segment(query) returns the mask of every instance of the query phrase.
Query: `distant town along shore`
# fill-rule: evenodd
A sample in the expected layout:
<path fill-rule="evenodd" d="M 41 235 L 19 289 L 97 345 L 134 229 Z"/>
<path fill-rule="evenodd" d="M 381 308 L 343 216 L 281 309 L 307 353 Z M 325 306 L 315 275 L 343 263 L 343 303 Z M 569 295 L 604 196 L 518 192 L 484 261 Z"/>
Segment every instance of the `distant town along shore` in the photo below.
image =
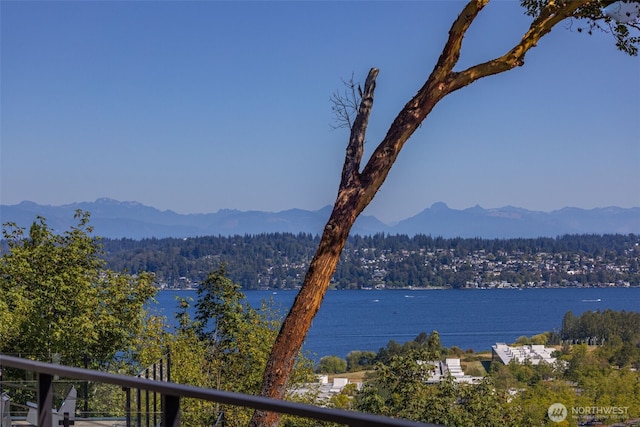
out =
<path fill-rule="evenodd" d="M 381 234 L 372 236 L 354 236 L 349 239 L 331 283 L 332 289 L 464 289 L 640 286 L 640 235 L 569 235 L 556 238 L 516 239 L 447 239 L 421 235 L 413 237 Z M 309 263 L 318 242 L 317 237 L 307 234 L 274 233 L 251 236 L 205 237 L 185 239 L 103 240 L 106 261 L 111 269 L 135 274 L 144 271 L 154 273 L 156 283 L 160 288 L 177 289 L 196 288 L 198 283 L 206 278 L 208 272 L 224 264 L 231 279 L 246 290 L 261 289 L 266 290 L 295 289 L 301 285 Z"/>

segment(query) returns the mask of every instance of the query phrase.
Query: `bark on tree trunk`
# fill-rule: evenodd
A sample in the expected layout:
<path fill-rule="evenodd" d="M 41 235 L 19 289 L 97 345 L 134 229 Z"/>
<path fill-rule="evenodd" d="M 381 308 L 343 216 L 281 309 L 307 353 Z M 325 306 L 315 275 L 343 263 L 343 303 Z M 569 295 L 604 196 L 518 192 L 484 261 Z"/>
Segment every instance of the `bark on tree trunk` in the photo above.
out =
<path fill-rule="evenodd" d="M 312 321 L 321 305 L 354 222 L 366 205 L 362 203 L 363 193 L 359 177 L 359 171 L 368 120 L 372 106 L 375 83 L 379 70 L 372 68 L 367 78 L 358 113 L 354 121 L 346 154 L 339 191 L 332 213 L 324 229 L 319 246 L 309 266 L 301 289 L 295 299 L 292 308 L 285 319 L 275 342 L 263 376 L 261 395 L 279 399 L 284 397 L 289 377 Z M 249 426 L 277 426 L 280 414 L 256 410 Z"/>
<path fill-rule="evenodd" d="M 297 356 L 303 343 L 312 321 L 320 307 L 329 285 L 330 279 L 335 271 L 342 250 L 346 242 L 350 230 L 355 219 L 347 206 L 352 206 L 354 201 L 346 200 L 345 209 L 334 210 L 330 220 L 325 229 L 319 247 L 309 267 L 303 286 L 296 298 L 289 314 L 286 318 L 272 349 L 272 353 L 267 365 L 263 381 L 262 392 L 263 397 L 281 398 L 285 395 L 289 374 L 293 368 Z M 256 411 L 250 426 L 277 426 L 280 414 L 264 411 Z"/>

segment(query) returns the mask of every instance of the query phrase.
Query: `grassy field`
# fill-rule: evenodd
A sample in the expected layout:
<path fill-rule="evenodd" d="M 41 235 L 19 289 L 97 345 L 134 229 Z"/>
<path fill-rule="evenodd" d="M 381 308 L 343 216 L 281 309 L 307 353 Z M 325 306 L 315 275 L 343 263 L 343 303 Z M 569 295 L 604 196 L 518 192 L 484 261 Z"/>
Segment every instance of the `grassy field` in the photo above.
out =
<path fill-rule="evenodd" d="M 485 352 L 477 353 L 465 353 L 460 356 L 461 362 L 461 366 L 465 374 L 473 376 L 485 376 L 490 368 L 491 361 L 492 355 L 490 351 Z"/>
<path fill-rule="evenodd" d="M 351 372 L 339 374 L 329 374 L 329 381 L 332 381 L 334 377 L 335 378 L 348 378 L 352 383 L 355 382 L 362 382 L 364 378 L 368 371 L 359 371 L 357 372 Z"/>

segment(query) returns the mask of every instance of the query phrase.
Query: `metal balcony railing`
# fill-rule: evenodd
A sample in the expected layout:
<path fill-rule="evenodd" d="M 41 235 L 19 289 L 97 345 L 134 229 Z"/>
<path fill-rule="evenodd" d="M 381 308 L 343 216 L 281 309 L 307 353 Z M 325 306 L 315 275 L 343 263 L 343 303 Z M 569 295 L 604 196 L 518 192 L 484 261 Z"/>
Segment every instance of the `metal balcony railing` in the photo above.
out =
<path fill-rule="evenodd" d="M 344 410 L 325 408 L 306 404 L 204 388 L 148 379 L 41 362 L 0 354 L 0 368 L 8 367 L 36 373 L 37 382 L 38 427 L 52 427 L 53 390 L 52 386 L 54 376 L 83 381 L 88 381 L 116 385 L 126 389 L 136 389 L 160 394 L 162 410 L 161 427 L 180 427 L 180 402 L 182 398 L 189 398 L 297 416 L 322 421 L 328 421 L 355 427 L 436 427 L 435 425 Z"/>

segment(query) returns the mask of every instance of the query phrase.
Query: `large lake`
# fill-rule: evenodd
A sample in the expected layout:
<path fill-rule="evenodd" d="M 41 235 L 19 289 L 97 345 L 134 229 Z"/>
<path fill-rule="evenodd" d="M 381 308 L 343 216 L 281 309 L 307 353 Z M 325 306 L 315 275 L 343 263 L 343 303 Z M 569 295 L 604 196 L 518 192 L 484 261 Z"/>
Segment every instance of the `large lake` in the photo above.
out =
<path fill-rule="evenodd" d="M 557 289 L 491 290 L 425 290 L 415 291 L 399 290 L 345 291 L 329 291 L 306 339 L 305 347 L 315 360 L 326 355 L 336 355 L 344 358 L 352 350 L 366 350 L 377 351 L 392 339 L 401 343 L 413 339 L 421 332 L 438 331 L 444 347 L 457 346 L 463 349 L 487 350 L 497 342 L 513 342 L 520 336 L 528 336 L 560 328 L 563 315 L 570 310 L 576 315 L 588 310 L 609 309 L 640 312 L 640 288 L 561 288 Z M 273 299 L 285 315 L 294 300 L 297 291 L 246 291 L 247 301 L 256 308 L 264 299 Z M 173 321 L 176 305 L 176 296 L 196 298 L 196 291 L 162 291 L 157 296 L 158 306 L 169 319 Z"/>

